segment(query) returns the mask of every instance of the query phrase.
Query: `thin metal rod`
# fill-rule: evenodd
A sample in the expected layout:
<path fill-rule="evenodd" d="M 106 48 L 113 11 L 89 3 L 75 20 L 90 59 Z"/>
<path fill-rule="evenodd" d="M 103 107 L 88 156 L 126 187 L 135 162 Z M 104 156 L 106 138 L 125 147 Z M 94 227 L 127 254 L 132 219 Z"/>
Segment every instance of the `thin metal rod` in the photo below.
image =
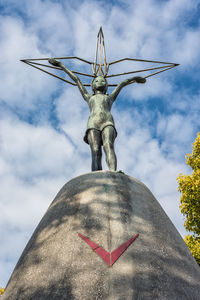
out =
<path fill-rule="evenodd" d="M 43 72 L 48 74 L 65 82 L 70 84 L 74 86 L 76 86 L 78 85 L 65 79 L 59 76 L 53 74 L 49 72 L 34 65 L 33 65 L 30 63 L 26 61 L 22 61 L 25 63 L 39 70 L 43 71 Z M 89 87 L 92 85 L 90 84 L 83 84 L 84 86 Z"/>
<path fill-rule="evenodd" d="M 106 78 L 119 76 L 131 74 L 136 73 L 148 71 L 159 69 L 167 68 L 170 66 L 161 66 L 163 67 L 158 67 L 145 69 L 141 70 L 127 72 L 116 74 L 114 74 L 106 76 Z"/>
<path fill-rule="evenodd" d="M 109 68 L 109 64 L 107 62 L 107 69 L 106 76 L 108 74 Z"/>
<path fill-rule="evenodd" d="M 102 37 L 103 39 L 104 37 L 102 27 L 101 25 L 100 29 Z"/>
<path fill-rule="evenodd" d="M 108 71 L 106 59 L 106 55 L 105 44 L 103 30 L 101 26 L 102 40 L 103 51 L 104 59 L 104 65 L 105 77 L 107 75 Z"/>
<path fill-rule="evenodd" d="M 94 68 L 94 64 L 90 65 L 92 66 L 92 71 L 95 77 L 96 73 Z"/>
<path fill-rule="evenodd" d="M 110 65 L 121 62 L 126 60 L 133 61 L 148 62 L 157 63 L 168 64 L 172 65 L 172 64 L 177 66 L 178 65 L 180 64 L 177 64 L 169 62 L 156 61 L 150 60 L 137 59 L 129 58 L 122 58 L 124 59 L 120 59 L 109 63 L 109 65 Z"/>
<path fill-rule="evenodd" d="M 54 59 L 77 59 L 92 65 L 94 65 L 94 63 L 92 62 L 87 61 L 83 59 L 76 57 L 65 57 L 59 58 L 60 57 Z M 40 58 L 36 59 L 22 59 L 19 61 L 25 62 L 29 62 L 33 63 L 33 61 L 42 60 L 49 60 L 49 58 Z M 96 65 L 99 66 L 98 62 Z"/>
<path fill-rule="evenodd" d="M 48 74 L 59 79 L 75 86 L 76 86 L 76 84 L 64 79 L 61 77 L 53 74 L 49 72 L 34 65 L 33 65 L 30 63 L 26 61 L 22 61 L 25 63 L 41 71 L 43 71 L 43 72 Z"/>
<path fill-rule="evenodd" d="M 25 63 L 29 65 L 50 75 L 61 80 L 74 86 L 76 86 L 78 85 L 74 83 L 64 79 L 61 77 L 53 74 L 34 65 L 33 65 L 30 63 L 26 61 L 22 61 Z M 155 75 L 170 69 L 176 67 L 176 65 L 173 65 L 169 67 L 164 70 L 159 71 L 146 76 L 143 78 L 147 78 Z M 108 84 L 109 87 L 114 87 L 118 85 L 119 84 Z M 82 84 L 87 87 L 91 86 L 91 84 Z M 130 84 L 134 83 L 132 82 L 128 83 Z"/>
<path fill-rule="evenodd" d="M 100 40 L 99 44 L 100 48 L 99 51 L 100 49 L 99 54 L 99 74 L 101 77 L 101 41 L 102 43 L 101 38 L 101 32 L 100 33 Z M 101 30 L 101 29 L 100 27 L 100 32 Z"/>
<path fill-rule="evenodd" d="M 159 71 L 146 76 L 143 78 L 147 78 L 155 75 L 168 70 L 177 66 L 178 65 L 173 64 L 175 65 L 173 65 L 169 67 L 164 70 Z"/>
<path fill-rule="evenodd" d="M 107 73 L 107 69 L 106 56 L 105 48 L 104 37 L 103 39 L 103 46 L 104 60 L 104 65 L 105 73 L 107 76 L 108 71 Z"/>
<path fill-rule="evenodd" d="M 99 75 L 103 74 L 105 78 L 106 74 L 107 76 L 108 70 L 108 66 L 106 60 L 106 54 L 105 47 L 104 36 L 102 28 L 102 26 L 101 26 L 97 35 L 96 49 L 95 56 L 94 66 L 92 66 L 93 74 L 94 72 L 96 76 L 99 72 Z M 102 63 L 102 49 L 103 47 L 103 52 L 104 60 L 103 65 L 104 63 L 104 70 L 103 72 Z M 97 60 L 99 57 L 99 63 L 98 65 Z M 98 70 L 97 67 L 97 66 L 99 66 Z"/>
<path fill-rule="evenodd" d="M 99 34 L 99 32 L 97 36 L 96 48 L 95 59 L 94 66 L 95 76 L 97 74 L 96 69 L 97 62 L 98 48 L 99 36 L 98 38 Z"/>
<path fill-rule="evenodd" d="M 101 26 L 100 31 L 101 29 L 102 41 L 103 50 L 104 60 L 104 64 L 105 76 L 107 74 L 107 70 L 106 55 L 105 46 L 104 37 L 103 30 Z"/>
<path fill-rule="evenodd" d="M 168 67 L 165 69 L 151 74 L 144 77 L 144 78 L 148 78 L 155 75 L 168 70 L 173 68 L 177 66 L 177 64 L 173 64 L 172 66 Z M 136 81 L 133 81 L 128 84 L 128 85 L 133 83 Z M 117 86 L 117 83 L 116 85 L 112 84 L 114 85 L 107 85 L 110 86 Z"/>
<path fill-rule="evenodd" d="M 54 66 L 50 65 L 47 65 L 39 63 L 26 61 L 27 60 L 22 60 L 22 62 L 23 62 L 27 63 L 26 62 L 36 65 L 44 66 L 45 67 L 52 68 L 58 70 L 63 70 L 59 67 Z"/>
<path fill-rule="evenodd" d="M 96 76 L 99 71 L 99 64 L 97 64 L 98 68 L 97 67 Z"/>
<path fill-rule="evenodd" d="M 23 62 L 39 70 L 43 71 L 43 72 L 48 74 L 56 78 L 61 80 L 74 86 L 76 86 L 78 85 L 74 83 L 64 79 L 61 77 L 53 74 L 34 65 L 32 65 L 32 64 L 28 62 L 23 60 Z M 117 86 L 117 84 L 108 84 L 108 86 L 113 87 Z M 82 84 L 87 87 L 91 87 L 91 84 Z"/>
<path fill-rule="evenodd" d="M 46 67 L 51 68 L 58 70 L 62 70 L 63 72 L 62 68 L 49 65 L 42 64 L 34 62 L 31 62 L 31 64 L 38 65 Z M 90 77 L 94 78 L 96 76 L 89 74 L 80 72 L 72 70 L 71 70 L 73 73 L 81 75 Z M 25 62 L 24 60 L 23 62 Z"/>
<path fill-rule="evenodd" d="M 71 56 L 67 57 L 55 57 L 55 59 L 76 59 L 84 62 L 89 64 L 93 64 L 93 62 L 91 62 L 76 56 Z M 20 61 L 28 61 L 43 60 L 47 60 L 50 58 L 33 58 L 35 59 L 29 58 L 31 59 L 23 59 Z"/>
<path fill-rule="evenodd" d="M 76 71 L 72 70 L 72 72 L 76 74 L 85 76 L 94 78 L 96 76 L 94 75 L 89 74 Z"/>

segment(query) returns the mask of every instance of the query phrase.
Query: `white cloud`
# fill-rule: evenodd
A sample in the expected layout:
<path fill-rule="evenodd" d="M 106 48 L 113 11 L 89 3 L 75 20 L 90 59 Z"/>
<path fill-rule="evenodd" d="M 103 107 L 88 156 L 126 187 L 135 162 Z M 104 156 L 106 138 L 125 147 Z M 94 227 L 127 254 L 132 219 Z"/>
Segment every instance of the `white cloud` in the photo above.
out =
<path fill-rule="evenodd" d="M 84 134 L 86 129 L 87 121 L 89 114 L 89 109 L 87 103 L 83 99 L 79 91 L 74 87 L 70 88 L 67 88 L 62 94 L 56 101 L 56 111 L 60 124 L 60 126 L 64 131 L 74 142 L 78 146 L 82 148 L 82 142 Z"/>
<path fill-rule="evenodd" d="M 198 131 L 196 121 L 196 117 L 193 113 L 186 116 L 182 115 L 178 113 L 173 113 L 165 118 L 161 115 L 160 116 L 157 125 L 157 134 L 162 140 L 161 144 L 161 148 L 163 152 L 168 153 L 168 156 L 172 159 L 180 162 L 184 157 L 186 153 L 191 151 L 191 144 L 194 140 L 196 136 L 196 132 Z"/>
<path fill-rule="evenodd" d="M 0 41 L 1 54 L 0 61 L 1 68 L 0 79 L 0 87 L 1 91 L 0 100 L 10 106 L 17 107 L 22 111 L 33 108 L 38 100 L 42 102 L 47 101 L 53 91 L 55 91 L 55 86 L 52 82 L 52 80 L 42 73 L 31 68 L 20 61 L 19 59 L 44 56 L 38 48 L 38 37 L 33 33 L 25 28 L 25 26 L 21 20 L 9 17 L 1 17 L 0 22 L 1 27 L 0 31 L 2 37 Z"/>

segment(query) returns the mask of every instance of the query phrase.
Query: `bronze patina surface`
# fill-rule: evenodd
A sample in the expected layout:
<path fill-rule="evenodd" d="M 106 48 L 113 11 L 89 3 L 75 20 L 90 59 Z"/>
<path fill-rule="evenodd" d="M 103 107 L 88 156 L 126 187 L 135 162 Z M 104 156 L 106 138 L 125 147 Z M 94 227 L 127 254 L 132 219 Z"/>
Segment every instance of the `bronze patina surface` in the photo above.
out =
<path fill-rule="evenodd" d="M 117 133 L 111 110 L 113 104 L 123 87 L 133 83 L 145 83 L 147 78 L 168 70 L 177 66 L 178 64 L 160 61 L 129 58 L 124 58 L 107 63 L 103 31 L 101 26 L 97 36 L 97 38 L 95 58 L 94 63 L 76 56 L 67 57 L 26 59 L 22 60 L 25 63 L 48 74 L 68 83 L 78 87 L 83 98 L 88 104 L 90 111 L 90 115 L 88 120 L 86 132 L 83 140 L 90 145 L 92 157 L 92 171 L 102 170 L 102 166 L 101 162 L 102 156 L 102 145 L 104 150 L 106 158 L 106 162 L 110 171 L 116 171 L 117 167 L 117 161 L 114 149 L 114 143 Z M 159 67 L 153 67 L 116 74 L 108 74 L 111 65 L 120 63 L 124 61 L 138 61 L 136 62 L 159 64 Z M 91 65 L 93 74 L 89 74 L 77 71 L 70 70 L 66 65 L 62 63 L 62 60 L 78 60 L 86 64 Z M 108 83 L 107 78 L 111 77 L 128 75 L 148 71 L 152 71 L 154 72 L 143 77 L 133 76 L 118 83 Z M 64 71 L 70 77 L 72 81 L 65 79 L 48 71 L 43 67 Z M 91 95 L 86 89 L 85 86 L 90 86 L 90 84 L 82 82 L 77 75 L 85 76 L 93 78 L 91 85 L 92 91 Z M 108 85 L 116 88 L 109 94 L 107 94 Z M 43 62 L 48 60 L 49 64 L 44 64 Z"/>
<path fill-rule="evenodd" d="M 130 82 L 145 83 L 146 79 L 138 76 L 127 79 L 118 84 L 116 88 L 112 92 L 110 95 L 106 94 L 108 86 L 107 81 L 103 76 L 98 76 L 93 80 L 91 85 L 93 94 L 88 93 L 88 92 L 82 83 L 79 77 L 58 60 L 52 58 L 48 60 L 51 64 L 62 69 L 77 85 L 83 98 L 88 104 L 90 111 L 90 115 L 88 121 L 86 133 L 84 138 L 85 142 L 89 144 L 91 149 L 92 159 L 92 171 L 102 170 L 102 166 L 101 162 L 102 154 L 101 146 L 103 145 L 104 153 L 105 151 L 106 161 L 110 171 L 116 171 L 117 165 L 117 161 L 114 149 L 114 141 L 116 137 L 117 133 L 115 127 L 114 121 L 110 111 L 113 103 L 116 99 L 122 88 L 129 84 Z"/>

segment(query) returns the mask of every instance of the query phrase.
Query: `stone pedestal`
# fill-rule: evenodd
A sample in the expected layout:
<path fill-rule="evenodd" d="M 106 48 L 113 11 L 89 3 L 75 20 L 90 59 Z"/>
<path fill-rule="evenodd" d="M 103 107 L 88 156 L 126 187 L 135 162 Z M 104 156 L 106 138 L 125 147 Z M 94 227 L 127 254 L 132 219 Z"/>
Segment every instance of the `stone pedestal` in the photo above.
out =
<path fill-rule="evenodd" d="M 73 299 L 88 300 L 100 299 L 107 300 L 127 300 L 131 299 L 140 300 L 182 300 L 186 299 L 200 300 L 200 270 L 181 237 L 155 198 L 145 185 L 133 178 L 123 174 L 103 171 L 83 175 L 69 181 L 60 191 L 42 219 L 26 247 L 11 277 L 2 300 L 69 300 Z M 99 245 L 106 250 L 110 252 L 138 233 L 139 236 L 110 268 L 84 240 L 79 237 L 78 233 L 82 234 Z"/>

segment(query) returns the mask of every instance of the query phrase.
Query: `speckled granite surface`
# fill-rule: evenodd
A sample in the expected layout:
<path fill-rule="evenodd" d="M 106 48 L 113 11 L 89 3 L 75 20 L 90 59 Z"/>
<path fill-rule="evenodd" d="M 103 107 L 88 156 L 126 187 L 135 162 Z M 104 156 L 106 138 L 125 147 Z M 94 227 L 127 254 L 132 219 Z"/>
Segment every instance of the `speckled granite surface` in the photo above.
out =
<path fill-rule="evenodd" d="M 176 300 L 200 300 L 200 270 L 179 234 L 154 197 L 145 185 L 133 178 L 123 174 L 106 171 L 99 171 L 86 174 L 73 179 L 62 188 L 49 208 L 33 234 L 22 255 L 11 277 L 2 300 L 62 300 L 79 299 L 83 300 L 106 299 L 127 300 L 131 299 L 142 300 Z M 111 251 L 139 232 L 139 237 L 123 254 L 111 268 L 79 237 L 78 233 L 85 235 L 106 250 Z"/>

